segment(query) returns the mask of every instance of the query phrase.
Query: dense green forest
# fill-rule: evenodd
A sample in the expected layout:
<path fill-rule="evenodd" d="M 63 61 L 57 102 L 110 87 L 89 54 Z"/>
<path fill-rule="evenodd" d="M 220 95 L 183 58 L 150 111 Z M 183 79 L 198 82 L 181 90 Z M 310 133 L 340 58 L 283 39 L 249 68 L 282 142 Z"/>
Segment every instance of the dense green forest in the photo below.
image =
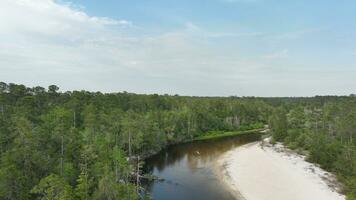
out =
<path fill-rule="evenodd" d="M 191 97 L 164 95 L 141 95 L 124 92 L 104 94 L 99 92 L 78 91 L 60 92 L 58 86 L 52 85 L 47 88 L 39 87 L 30 88 L 23 85 L 1 83 L 0 82 L 0 199 L 8 200 L 47 199 L 74 199 L 78 200 L 135 199 L 145 198 L 137 180 L 140 162 L 138 160 L 153 154 L 170 144 L 194 140 L 205 135 L 228 132 L 249 130 L 263 127 L 264 124 L 269 124 L 274 140 L 283 142 L 290 147 L 306 154 L 309 161 L 318 163 L 324 168 L 337 174 L 341 182 L 345 185 L 344 192 L 348 194 L 348 200 L 356 200 L 356 143 L 353 138 L 356 130 L 356 98 L 352 96 L 337 97 L 333 96 L 320 96 L 309 98 L 200 97 Z"/>
<path fill-rule="evenodd" d="M 306 155 L 308 160 L 312 162 L 318 163 L 321 167 L 338 175 L 339 179 L 344 185 L 344 191 L 347 195 L 347 200 L 356 200 L 356 143 L 354 139 L 356 132 L 356 98 L 353 94 L 348 97 L 316 97 L 311 99 L 285 100 L 275 108 L 269 122 L 274 140 L 284 142 L 290 148 L 295 149 Z"/>
<path fill-rule="evenodd" d="M 147 156 L 157 152 L 168 144 L 188 141 L 212 131 L 239 131 L 259 128 L 268 123 L 269 115 L 274 108 L 262 99 L 248 98 L 189 97 L 162 95 L 137 95 L 124 92 L 105 94 L 98 92 L 77 91 L 69 92 L 59 92 L 58 86 L 52 85 L 47 88 L 37 87 L 30 88 L 23 85 L 0 83 L 0 199 L 9 200 L 42 199 L 76 199 L 80 200 L 97 199 L 138 199 L 142 197 L 137 179 L 137 158 Z"/>

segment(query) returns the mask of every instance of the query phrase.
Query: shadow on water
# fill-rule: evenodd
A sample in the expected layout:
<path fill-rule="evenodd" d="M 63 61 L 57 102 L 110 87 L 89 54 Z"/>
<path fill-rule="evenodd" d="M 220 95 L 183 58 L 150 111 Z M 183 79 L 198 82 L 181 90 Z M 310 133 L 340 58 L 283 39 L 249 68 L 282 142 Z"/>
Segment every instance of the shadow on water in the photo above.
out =
<path fill-rule="evenodd" d="M 232 137 L 215 139 L 174 145 L 168 147 L 156 155 L 147 159 L 145 166 L 145 171 L 159 177 L 165 180 L 162 182 L 153 181 L 145 184 L 146 189 L 155 200 L 178 200 L 182 199 L 187 200 L 191 199 L 198 200 L 207 200 L 211 199 L 228 200 L 234 199 L 213 173 L 212 165 L 218 158 L 222 154 L 234 148 L 260 139 L 260 134 L 256 133 L 257 134 L 251 134 Z"/>

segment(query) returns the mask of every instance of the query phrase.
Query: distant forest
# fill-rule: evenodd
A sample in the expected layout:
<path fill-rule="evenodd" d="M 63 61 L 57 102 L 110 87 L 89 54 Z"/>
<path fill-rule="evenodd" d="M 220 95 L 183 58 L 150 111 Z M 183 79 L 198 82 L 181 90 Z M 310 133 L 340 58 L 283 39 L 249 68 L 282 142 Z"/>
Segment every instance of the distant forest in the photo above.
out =
<path fill-rule="evenodd" d="M 153 154 L 170 144 L 191 141 L 212 131 L 240 131 L 257 129 L 269 124 L 274 141 L 279 141 L 307 156 L 308 160 L 319 164 L 325 169 L 337 174 L 345 192 L 348 196 L 348 200 L 356 200 L 356 142 L 354 138 L 356 134 L 356 99 L 355 95 L 345 96 L 325 96 L 289 98 L 227 97 L 192 97 L 173 95 L 141 95 L 124 92 L 120 93 L 108 93 L 81 91 L 60 92 L 58 86 L 52 85 L 47 88 L 39 87 L 27 87 L 23 85 L 0 82 L 0 199 L 9 200 L 45 199 L 58 200 L 79 200 L 136 199 L 149 198 L 142 192 L 137 180 L 139 174 L 137 168 L 141 163 L 137 161 Z"/>

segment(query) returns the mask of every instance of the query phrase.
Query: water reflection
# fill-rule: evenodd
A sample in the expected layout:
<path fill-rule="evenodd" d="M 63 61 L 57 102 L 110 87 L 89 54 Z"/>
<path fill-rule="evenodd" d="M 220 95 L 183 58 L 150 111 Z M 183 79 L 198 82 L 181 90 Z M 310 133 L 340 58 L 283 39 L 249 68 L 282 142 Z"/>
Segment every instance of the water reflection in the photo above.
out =
<path fill-rule="evenodd" d="M 212 199 L 229 200 L 233 198 L 214 175 L 212 169 L 212 165 L 217 158 L 222 154 L 227 151 L 247 143 L 258 140 L 261 136 L 258 134 L 252 134 L 250 135 L 238 136 L 234 137 L 188 143 L 170 146 L 156 155 L 146 160 L 145 171 L 152 173 L 157 176 L 166 180 L 162 182 L 154 182 L 146 183 L 146 188 L 151 194 L 154 199 L 159 200 L 191 199 L 198 200 L 202 199 L 207 200 Z"/>

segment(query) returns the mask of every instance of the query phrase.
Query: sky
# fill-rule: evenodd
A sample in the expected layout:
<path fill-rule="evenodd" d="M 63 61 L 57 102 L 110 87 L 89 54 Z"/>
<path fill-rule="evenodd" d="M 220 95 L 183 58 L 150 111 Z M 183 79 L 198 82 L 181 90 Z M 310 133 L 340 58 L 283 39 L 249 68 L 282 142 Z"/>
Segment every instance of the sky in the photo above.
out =
<path fill-rule="evenodd" d="M 24 0 L 0 0 L 0 81 L 35 86 L 58 85 L 62 91 L 83 89 L 91 91 L 172 94 L 196 96 L 303 96 L 326 95 L 348 95 L 356 92 L 356 1 L 351 0 L 194 0 Z"/>

